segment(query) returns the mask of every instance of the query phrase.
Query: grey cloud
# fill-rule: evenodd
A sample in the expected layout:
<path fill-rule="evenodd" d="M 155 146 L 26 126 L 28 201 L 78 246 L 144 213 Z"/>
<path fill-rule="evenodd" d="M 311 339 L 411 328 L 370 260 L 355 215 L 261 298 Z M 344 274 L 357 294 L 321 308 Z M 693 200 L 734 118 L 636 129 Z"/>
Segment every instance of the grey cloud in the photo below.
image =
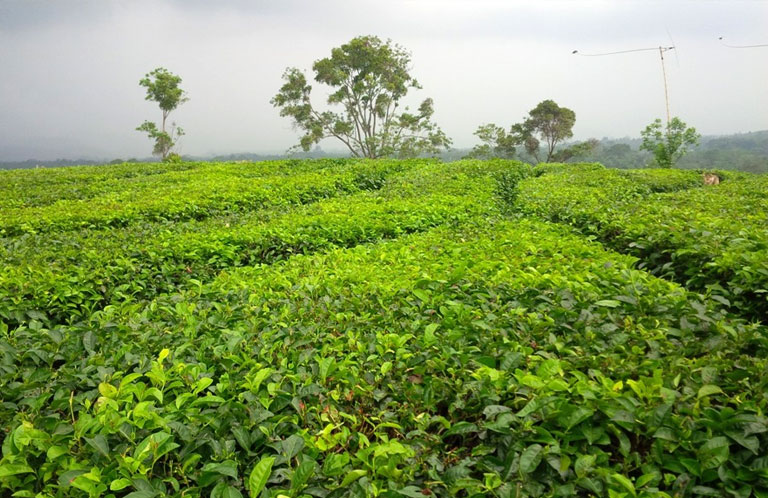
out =
<path fill-rule="evenodd" d="M 764 62 L 767 51 L 729 51 L 716 41 L 719 34 L 743 43 L 764 39 L 768 30 L 768 3 L 723 1 L 562 1 L 548 2 L 429 0 L 384 2 L 372 1 L 316 1 L 92 0 L 0 0 L 0 59 L 5 77 L 0 78 L 0 159 L 23 158 L 38 152 L 41 159 L 87 154 L 104 157 L 146 156 L 151 146 L 134 128 L 145 119 L 157 119 L 157 108 L 145 101 L 137 80 L 154 67 L 164 66 L 182 76 L 191 100 L 174 114 L 187 131 L 182 151 L 193 154 L 284 150 L 295 143 L 295 132 L 268 102 L 281 83 L 280 76 L 287 65 L 306 69 L 340 43 L 360 34 L 374 34 L 401 44 L 413 52 L 413 71 L 425 88 L 412 101 L 432 96 L 436 104 L 436 119 L 458 146 L 471 146 L 475 127 L 483 122 L 512 123 L 542 99 L 551 98 L 577 111 L 576 138 L 635 135 L 650 121 L 664 112 L 659 59 L 653 52 L 596 58 L 571 56 L 572 49 L 595 52 L 667 44 L 670 32 L 678 49 L 667 65 L 673 111 L 706 133 L 725 133 L 768 128 L 768 97 L 764 89 L 768 68 Z M 324 148 L 338 147 L 329 141 Z"/>

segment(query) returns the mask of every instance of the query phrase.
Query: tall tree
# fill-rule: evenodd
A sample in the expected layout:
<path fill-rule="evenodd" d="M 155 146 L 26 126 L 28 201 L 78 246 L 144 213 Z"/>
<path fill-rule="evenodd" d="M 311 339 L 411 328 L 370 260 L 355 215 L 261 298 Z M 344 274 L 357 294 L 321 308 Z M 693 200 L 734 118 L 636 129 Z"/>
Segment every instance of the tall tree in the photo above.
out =
<path fill-rule="evenodd" d="M 576 119 L 574 111 L 565 107 L 561 107 L 552 100 L 544 100 L 529 112 L 528 116 L 522 124 L 515 125 L 514 128 L 523 138 L 526 150 L 530 154 L 539 162 L 541 142 L 544 141 L 545 162 L 550 162 L 553 158 L 556 146 L 563 141 L 573 136 L 572 130 Z"/>
<path fill-rule="evenodd" d="M 657 119 L 640 133 L 643 139 L 640 148 L 654 154 L 655 161 L 658 166 L 664 168 L 672 168 L 679 159 L 687 153 L 689 147 L 698 145 L 701 136 L 694 127 L 689 127 L 677 117 L 673 117 L 664 130 L 661 119 Z"/>
<path fill-rule="evenodd" d="M 295 127 L 303 132 L 298 147 L 306 151 L 324 138 L 336 138 L 348 148 L 354 157 L 376 158 L 392 156 L 407 157 L 436 153 L 450 145 L 451 141 L 432 120 L 434 109 L 432 99 L 426 98 L 413 113 L 406 107 L 400 112 L 401 101 L 411 89 L 421 89 L 419 83 L 409 72 L 411 59 L 409 51 L 389 41 L 383 42 L 376 36 L 360 36 L 339 47 L 332 49 L 330 57 L 318 60 L 312 66 L 315 81 L 331 87 L 332 91 L 326 100 L 328 105 L 341 107 L 339 112 L 318 110 L 310 101 L 312 87 L 298 68 L 288 68 L 283 75 L 284 84 L 270 102 L 281 110 L 279 115 L 292 118 Z"/>
<path fill-rule="evenodd" d="M 153 122 L 147 121 L 135 129 L 147 133 L 149 137 L 155 141 L 153 154 L 161 156 L 165 160 L 179 139 L 185 132 L 173 122 L 168 129 L 166 125 L 169 114 L 180 105 L 188 101 L 186 94 L 179 86 L 182 81 L 180 77 L 171 73 L 165 68 L 160 67 L 147 74 L 140 80 L 139 84 L 147 89 L 145 100 L 157 102 L 162 112 L 162 119 L 160 128 Z"/>

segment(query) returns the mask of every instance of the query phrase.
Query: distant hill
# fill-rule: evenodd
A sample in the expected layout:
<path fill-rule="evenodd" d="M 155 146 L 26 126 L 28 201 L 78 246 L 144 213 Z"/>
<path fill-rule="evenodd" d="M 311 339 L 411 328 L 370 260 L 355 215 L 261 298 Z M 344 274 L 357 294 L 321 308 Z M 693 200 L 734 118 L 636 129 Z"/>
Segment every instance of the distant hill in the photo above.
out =
<path fill-rule="evenodd" d="M 737 170 L 758 173 L 768 173 L 768 130 L 728 135 L 715 135 L 702 137 L 701 144 L 678 162 L 678 167 L 686 169 L 695 169 L 699 168 Z M 623 138 L 603 138 L 596 149 L 590 154 L 573 160 L 599 162 L 609 167 L 624 169 L 645 167 L 651 163 L 652 155 L 639 149 L 642 139 L 629 137 Z M 344 151 L 325 151 L 318 148 L 306 153 L 283 154 L 275 153 L 234 153 L 225 155 L 205 156 L 182 156 L 187 161 L 258 161 L 269 160 L 349 157 Z M 144 163 L 158 161 L 153 157 L 142 158 L 116 159 L 99 161 L 91 159 L 59 159 L 51 161 L 41 161 L 33 159 L 22 161 L 0 161 L 0 169 L 26 169 L 38 167 L 56 167 L 76 165 L 91 165 L 130 162 Z M 443 152 L 439 157 L 445 161 L 453 161 L 461 159 L 469 153 L 470 149 L 456 148 Z M 533 162 L 523 151 L 520 156 L 520 160 Z"/>
<path fill-rule="evenodd" d="M 760 173 L 768 173 L 768 130 L 740 134 L 702 137 L 700 145 L 691 151 L 679 161 L 678 167 L 686 169 L 712 168 Z M 593 153 L 578 160 L 601 162 L 607 166 L 619 168 L 636 168 L 648 165 L 652 159 L 651 153 L 638 150 L 642 140 L 633 138 L 615 139 L 604 138 Z"/>

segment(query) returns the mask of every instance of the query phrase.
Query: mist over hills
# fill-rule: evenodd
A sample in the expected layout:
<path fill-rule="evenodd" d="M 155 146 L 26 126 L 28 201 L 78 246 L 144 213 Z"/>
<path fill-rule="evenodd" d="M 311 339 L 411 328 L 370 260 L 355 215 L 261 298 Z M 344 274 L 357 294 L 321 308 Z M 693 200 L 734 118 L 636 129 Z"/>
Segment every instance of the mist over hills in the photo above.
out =
<path fill-rule="evenodd" d="M 745 171 L 759 173 L 768 173 L 768 130 L 726 135 L 711 135 L 701 137 L 700 145 L 680 160 L 677 166 L 684 169 L 711 168 Z M 610 167 L 621 168 L 640 168 L 648 165 L 653 157 L 647 152 L 639 150 L 641 139 L 632 137 L 614 138 L 605 137 L 600 140 L 597 148 L 590 154 L 576 158 L 574 160 L 600 162 Z M 40 167 L 56 167 L 78 165 L 94 165 L 129 162 L 154 162 L 159 160 L 155 157 L 110 157 L 107 153 L 91 154 L 87 152 L 53 160 L 28 159 L 24 160 L 9 160 L 4 158 L 12 155 L 5 150 L 0 150 L 0 169 L 22 169 Z M 349 157 L 349 153 L 340 149 L 326 150 L 318 147 L 309 152 L 245 152 L 225 154 L 214 154 L 202 156 L 182 155 L 185 161 L 235 161 L 239 160 L 256 161 L 292 158 L 300 159 L 307 158 Z M 470 148 L 453 148 L 440 154 L 441 159 L 448 161 L 461 159 L 469 153 Z M 535 162 L 522 151 L 517 158 L 527 162 Z M 45 149 L 40 149 L 40 155 L 45 155 Z M 34 153 L 30 151 L 29 156 L 34 157 Z"/>

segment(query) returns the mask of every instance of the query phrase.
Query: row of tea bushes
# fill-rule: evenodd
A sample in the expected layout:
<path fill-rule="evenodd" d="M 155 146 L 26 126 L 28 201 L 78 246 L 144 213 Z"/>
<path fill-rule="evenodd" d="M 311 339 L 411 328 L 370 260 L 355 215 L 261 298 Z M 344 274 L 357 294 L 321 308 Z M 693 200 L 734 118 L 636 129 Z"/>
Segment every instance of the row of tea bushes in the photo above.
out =
<path fill-rule="evenodd" d="M 11 328 L 36 319 L 48 325 L 82 320 L 94 311 L 114 302 L 144 300 L 156 294 L 210 279 L 223 269 L 236 266 L 270 263 L 301 253 L 308 253 L 336 246 L 348 247 L 455 222 L 495 211 L 493 172 L 517 166 L 513 163 L 483 163 L 476 161 L 449 164 L 428 164 L 390 176 L 391 181 L 380 190 L 333 198 L 286 210 L 261 211 L 243 216 L 229 215 L 193 222 L 170 224 L 134 224 L 124 228 L 31 234 L 5 240 L 0 256 L 5 264 L 0 270 L 0 316 Z"/>
<path fill-rule="evenodd" d="M 586 235 L 593 236 L 611 248 L 636 256 L 641 260 L 641 267 L 661 276 L 672 278 L 695 290 L 705 292 L 747 317 L 764 320 L 768 313 L 768 181 L 766 177 L 730 173 L 721 185 L 702 187 L 700 176 L 695 172 L 673 170 L 631 171 L 605 170 L 586 173 L 579 172 L 548 175 L 525 180 L 519 187 L 518 207 L 525 213 L 537 215 L 549 220 L 570 224 Z"/>
<path fill-rule="evenodd" d="M 107 194 L 126 192 L 140 193 L 158 186 L 193 181 L 198 176 L 231 176 L 245 178 L 254 178 L 276 175 L 293 175 L 336 168 L 360 162 L 359 160 L 335 159 L 291 160 L 252 162 L 224 162 L 220 163 L 202 162 L 162 163 L 131 163 L 103 166 L 84 166 L 57 168 L 41 168 L 29 170 L 0 170 L 0 208 L 40 207 L 62 200 L 78 200 L 89 199 Z"/>
<path fill-rule="evenodd" d="M 124 226 L 141 221 L 179 221 L 204 218 L 234 211 L 248 211 L 270 207 L 303 204 L 340 194 L 379 188 L 389 174 L 430 162 L 425 160 L 393 161 L 340 161 L 315 163 L 308 160 L 308 166 L 292 166 L 299 170 L 292 173 L 284 171 L 293 167 L 288 164 L 272 163 L 258 163 L 254 166 L 223 164 L 142 176 L 139 181 L 120 178 L 108 184 L 99 182 L 91 186 L 94 191 L 89 193 L 77 192 L 80 183 L 71 183 L 77 195 L 58 199 L 51 203 L 3 209 L 0 213 L 0 236 L 7 237 L 21 234 L 85 228 L 100 228 Z M 56 191 L 62 189 L 56 182 L 44 185 L 44 190 Z M 18 188 L 23 189 L 28 186 L 21 181 Z"/>
<path fill-rule="evenodd" d="M 20 328 L 0 338 L 0 381 L 4 396 L 0 416 L 7 434 L 0 463 L 0 486 L 26 495 L 69 496 L 246 496 L 456 496 L 764 496 L 768 491 L 768 421 L 766 417 L 766 329 L 725 316 L 715 303 L 632 267 L 634 261 L 547 223 L 522 220 L 495 221 L 484 213 L 459 224 L 376 244 L 295 257 L 273 265 L 232 269 L 211 283 L 158 297 L 149 303 L 117 303 L 72 326 Z"/>

